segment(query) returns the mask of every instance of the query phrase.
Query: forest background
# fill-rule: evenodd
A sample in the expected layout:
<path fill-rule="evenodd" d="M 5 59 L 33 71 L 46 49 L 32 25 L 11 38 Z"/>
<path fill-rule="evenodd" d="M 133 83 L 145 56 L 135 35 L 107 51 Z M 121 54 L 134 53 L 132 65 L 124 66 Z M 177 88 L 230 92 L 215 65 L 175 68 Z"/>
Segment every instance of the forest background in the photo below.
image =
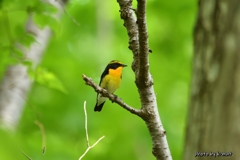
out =
<path fill-rule="evenodd" d="M 59 21 L 41 14 L 35 17 L 35 21 L 39 26 L 50 25 L 53 30 L 53 35 L 39 65 L 43 69 L 55 75 L 56 79 L 51 78 L 46 81 L 34 82 L 27 99 L 23 100 L 26 104 L 14 135 L 5 134 L 4 130 L 0 132 L 0 159 L 8 160 L 17 159 L 27 159 L 20 151 L 21 150 L 35 160 L 42 160 L 77 159 L 83 154 L 87 147 L 85 133 L 83 103 L 87 101 L 88 123 L 89 136 L 91 145 L 104 134 L 105 138 L 86 154 L 85 159 L 124 159 L 153 160 L 151 139 L 145 124 L 136 116 L 130 114 L 116 104 L 108 100 L 101 113 L 95 113 L 93 109 L 96 102 L 96 94 L 93 89 L 86 85 L 82 79 L 82 74 L 92 77 L 95 82 L 99 83 L 101 73 L 109 62 L 114 59 L 119 60 L 128 65 L 123 71 L 123 78 L 120 89 L 115 93 L 131 106 L 139 108 L 140 102 L 134 81 L 135 77 L 131 69 L 132 54 L 128 47 L 128 37 L 119 14 L 119 4 L 115 1 L 71 0 L 65 7 L 65 11 Z M 149 0 L 147 4 L 147 22 L 149 34 L 149 46 L 154 53 L 150 53 L 150 70 L 154 80 L 154 86 L 162 122 L 167 133 L 167 138 L 173 159 L 182 159 L 186 125 L 186 113 L 188 106 L 189 91 L 191 71 L 191 63 L 193 50 L 193 28 L 195 23 L 197 8 L 197 1 L 187 0 L 182 1 L 174 0 L 165 1 L 161 0 Z M 29 38 L 23 38 L 25 24 L 28 17 L 27 7 L 36 5 L 35 10 L 39 7 L 37 0 L 31 1 L 15 1 L 1 1 L 0 26 L 0 75 L 2 79 L 7 64 L 17 64 L 19 59 L 6 56 L 10 52 L 6 48 L 9 44 L 9 32 L 13 38 L 27 45 L 33 40 Z M 46 153 L 42 155 L 42 136 L 39 127 L 34 123 L 38 119 L 44 126 L 46 134 Z M 9 25 L 6 25 L 5 13 L 7 13 Z M 62 83 L 54 83 L 58 80 Z"/>

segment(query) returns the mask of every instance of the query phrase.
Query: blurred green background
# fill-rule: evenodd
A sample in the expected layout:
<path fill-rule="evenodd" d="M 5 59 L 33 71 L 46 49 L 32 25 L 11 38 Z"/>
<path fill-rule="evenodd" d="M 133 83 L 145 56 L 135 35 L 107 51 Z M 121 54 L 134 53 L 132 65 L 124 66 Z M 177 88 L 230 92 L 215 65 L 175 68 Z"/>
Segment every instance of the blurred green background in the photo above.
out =
<path fill-rule="evenodd" d="M 114 103 L 107 101 L 102 111 L 98 113 L 93 111 L 96 101 L 96 94 L 93 89 L 85 84 L 81 77 L 84 73 L 98 83 L 102 72 L 107 64 L 114 59 L 121 61 L 129 66 L 123 70 L 123 78 L 120 89 L 115 93 L 133 107 L 140 108 L 139 96 L 134 81 L 134 74 L 131 69 L 132 54 L 128 47 L 128 35 L 119 14 L 119 7 L 117 1 L 85 0 L 71 0 L 65 8 L 67 13 L 81 25 L 77 26 L 64 12 L 61 19 L 57 24 L 52 18 L 46 23 L 50 23 L 54 30 L 53 37 L 42 59 L 40 66 L 53 73 L 62 84 L 67 93 L 34 82 L 26 103 L 22 116 L 15 134 L 8 134 L 4 131 L 0 131 L 0 160 L 27 159 L 19 150 L 23 151 L 34 160 L 72 160 L 77 159 L 83 154 L 87 147 L 85 133 L 83 103 L 87 101 L 88 123 L 88 128 L 91 145 L 99 138 L 105 134 L 104 139 L 87 153 L 83 159 L 113 160 L 117 159 L 138 160 L 153 160 L 151 138 L 144 122 L 139 118 L 126 111 Z M 149 45 L 153 53 L 149 54 L 151 73 L 154 79 L 154 87 L 157 98 L 158 107 L 163 124 L 166 131 L 169 144 L 173 159 L 182 159 L 188 100 L 193 42 L 192 36 L 194 24 L 196 18 L 197 0 L 185 0 L 181 1 L 175 0 L 148 0 L 147 5 L 147 22 L 149 34 Z M 7 28 L 2 13 L 0 16 L 0 41 L 2 49 L 0 60 L 0 66 L 1 76 L 7 64 L 14 63 L 9 57 L 9 52 L 2 48 L 9 44 L 6 27 L 13 37 L 21 42 L 22 32 L 28 16 L 26 9 L 29 5 L 35 4 L 36 0 L 29 0 L 23 1 L 17 0 L 9 1 L 0 1 L 1 12 L 7 11 L 9 22 Z M 42 140 L 40 128 L 33 121 L 38 120 L 44 125 L 46 133 L 46 153 L 42 155 Z"/>

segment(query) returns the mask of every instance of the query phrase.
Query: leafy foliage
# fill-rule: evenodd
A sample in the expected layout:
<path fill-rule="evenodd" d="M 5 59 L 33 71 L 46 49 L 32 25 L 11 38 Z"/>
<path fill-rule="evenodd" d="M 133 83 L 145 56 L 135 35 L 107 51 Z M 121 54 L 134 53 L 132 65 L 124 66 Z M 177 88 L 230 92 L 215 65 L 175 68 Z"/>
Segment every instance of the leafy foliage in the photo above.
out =
<path fill-rule="evenodd" d="M 2 20 L 5 25 L 6 35 L 10 43 L 6 45 L 1 45 L 0 48 L 2 50 L 0 68 L 0 77 L 2 77 L 6 68 L 6 66 L 15 64 L 20 63 L 28 67 L 28 71 L 29 75 L 32 79 L 36 76 L 36 81 L 40 84 L 47 86 L 47 87 L 57 89 L 65 93 L 67 93 L 60 81 L 56 77 L 53 73 L 48 72 L 44 69 L 39 66 L 35 73 L 35 70 L 31 61 L 25 59 L 25 56 L 22 51 L 19 47 L 20 43 L 23 47 L 29 48 L 31 44 L 35 42 L 34 36 L 25 31 L 24 25 L 25 26 L 24 22 L 26 19 L 22 22 L 13 26 L 10 22 L 9 16 L 14 10 L 6 8 L 25 8 L 24 12 L 28 14 L 34 14 L 35 21 L 38 26 L 42 28 L 49 26 L 56 29 L 58 24 L 53 15 L 57 10 L 55 7 L 48 3 L 42 1 L 36 0 L 31 1 L 27 1 L 25 4 L 19 1 L 14 1 L 18 4 L 8 3 L 4 1 L 1 1 L 2 15 Z"/>

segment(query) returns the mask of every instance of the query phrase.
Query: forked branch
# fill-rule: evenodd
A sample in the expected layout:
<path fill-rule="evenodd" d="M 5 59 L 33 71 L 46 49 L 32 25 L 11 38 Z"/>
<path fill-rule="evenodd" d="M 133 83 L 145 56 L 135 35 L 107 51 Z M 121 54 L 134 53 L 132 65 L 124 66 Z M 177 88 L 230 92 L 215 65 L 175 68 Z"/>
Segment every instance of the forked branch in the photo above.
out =
<path fill-rule="evenodd" d="M 105 136 L 100 137 L 93 145 L 90 145 L 89 140 L 88 134 L 87 121 L 87 116 L 86 105 L 86 101 L 84 101 L 84 107 L 85 121 L 85 128 L 86 134 L 87 148 L 85 152 L 84 152 L 79 159 L 80 160 L 85 156 L 87 152 L 101 141 Z"/>

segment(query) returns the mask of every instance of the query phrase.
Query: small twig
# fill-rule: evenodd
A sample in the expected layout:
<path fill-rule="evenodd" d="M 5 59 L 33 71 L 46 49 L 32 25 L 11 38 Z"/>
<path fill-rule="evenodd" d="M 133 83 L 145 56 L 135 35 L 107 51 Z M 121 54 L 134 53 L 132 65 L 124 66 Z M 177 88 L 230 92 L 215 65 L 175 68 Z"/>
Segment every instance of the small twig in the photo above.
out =
<path fill-rule="evenodd" d="M 68 16 L 70 20 L 78 26 L 80 26 L 80 24 L 76 21 L 78 20 L 76 20 L 71 16 L 69 15 L 65 9 L 64 8 L 64 13 Z"/>
<path fill-rule="evenodd" d="M 87 148 L 85 152 L 83 154 L 79 159 L 80 160 L 85 156 L 87 152 L 101 141 L 105 136 L 103 136 L 100 138 L 91 146 L 89 142 L 88 132 L 87 125 L 87 116 L 86 105 L 86 101 L 84 101 L 84 107 L 85 121 L 85 128 L 86 134 Z"/>
<path fill-rule="evenodd" d="M 98 139 L 99 140 L 95 142 L 92 146 L 88 146 L 88 147 L 84 153 L 79 159 L 80 160 L 86 155 L 86 153 L 98 143 L 100 142 L 98 141 L 100 141 L 106 136 L 102 136 L 102 137 Z"/>
<path fill-rule="evenodd" d="M 20 149 L 21 152 L 28 160 L 32 160 L 33 159 L 26 154 L 26 153 L 21 150 Z"/>
<path fill-rule="evenodd" d="M 116 103 L 123 107 L 125 109 L 134 114 L 139 116 L 139 117 L 143 118 L 143 116 L 144 114 L 142 110 L 136 109 L 130 106 L 124 102 L 119 98 L 116 95 L 108 93 L 105 89 L 101 88 L 100 86 L 95 83 L 94 83 L 92 79 L 83 74 L 82 76 L 87 85 L 88 85 L 94 88 L 97 93 L 101 93 L 102 95 L 103 96 L 109 98 L 111 101 Z"/>
<path fill-rule="evenodd" d="M 67 12 L 62 1 L 58 1 L 59 3 L 62 7 L 64 12 L 72 22 L 76 24 L 78 26 L 80 26 L 79 21 L 78 23 L 76 19 L 75 19 L 67 13 Z"/>
<path fill-rule="evenodd" d="M 84 101 L 84 107 L 85 121 L 85 129 L 86 133 L 87 147 L 89 147 L 90 146 L 89 141 L 88 133 L 87 122 L 87 116 L 86 105 L 86 101 Z"/>
<path fill-rule="evenodd" d="M 44 127 L 41 122 L 40 123 L 37 119 L 35 122 L 35 123 L 40 129 L 42 136 L 42 154 L 44 154 L 46 150 L 46 136 Z"/>

